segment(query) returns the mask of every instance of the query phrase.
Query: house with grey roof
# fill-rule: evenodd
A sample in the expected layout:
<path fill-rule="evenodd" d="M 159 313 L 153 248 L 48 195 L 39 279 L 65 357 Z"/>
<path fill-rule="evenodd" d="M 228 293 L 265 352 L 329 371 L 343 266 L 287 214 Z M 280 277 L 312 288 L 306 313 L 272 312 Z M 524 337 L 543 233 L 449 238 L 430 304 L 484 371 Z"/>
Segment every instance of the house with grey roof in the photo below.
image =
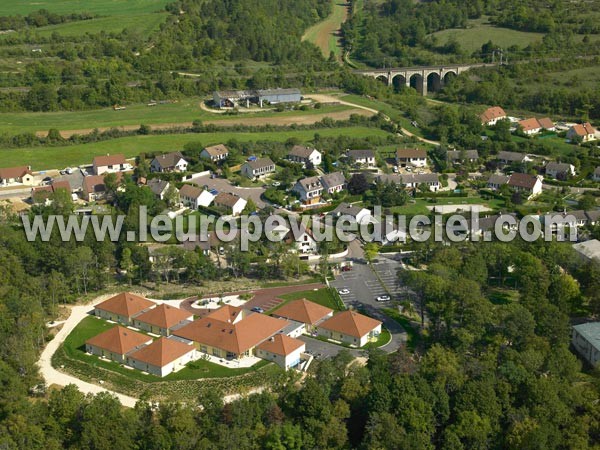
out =
<path fill-rule="evenodd" d="M 288 154 L 287 159 L 293 162 L 299 163 L 306 167 L 309 162 L 314 166 L 320 165 L 322 160 L 322 155 L 319 151 L 314 148 L 310 148 L 305 146 L 298 145 L 294 145 Z"/>
<path fill-rule="evenodd" d="M 595 366 L 600 359 L 600 322 L 591 322 L 573 326 L 572 331 L 572 344 L 575 349 L 590 365 Z"/>
<path fill-rule="evenodd" d="M 330 214 L 336 217 L 347 216 L 356 220 L 358 224 L 364 223 L 370 219 L 371 215 L 371 211 L 368 209 L 358 205 L 353 205 L 345 202 L 341 202 Z"/>
<path fill-rule="evenodd" d="M 165 196 L 171 185 L 168 181 L 157 179 L 148 180 L 147 185 L 152 191 L 158 199 L 164 200 Z M 176 187 L 173 186 L 173 189 L 177 192 L 179 192 Z"/>
<path fill-rule="evenodd" d="M 241 174 L 251 179 L 258 178 L 262 177 L 271 173 L 275 172 L 275 164 L 269 157 L 265 157 L 247 161 L 243 164 L 241 168 Z"/>
<path fill-rule="evenodd" d="M 300 196 L 300 200 L 306 204 L 312 204 L 317 203 L 320 201 L 323 190 L 323 186 L 319 177 L 315 176 L 316 177 L 308 177 L 300 180 L 296 183 L 292 189 L 292 191 L 298 193 Z"/>
<path fill-rule="evenodd" d="M 478 151 L 476 150 L 448 150 L 447 153 L 447 161 L 450 163 L 466 163 L 464 162 L 472 163 L 476 162 L 479 158 Z"/>
<path fill-rule="evenodd" d="M 570 177 L 575 175 L 575 168 L 572 164 L 555 162 L 549 162 L 545 167 L 545 172 L 546 176 L 556 179 L 561 180 L 565 180 Z"/>
<path fill-rule="evenodd" d="M 373 150 L 366 149 L 364 150 L 348 150 L 346 154 L 348 158 L 352 164 L 358 165 L 366 167 L 376 167 L 376 161 L 375 154 Z"/>
<path fill-rule="evenodd" d="M 188 163 L 184 158 L 181 152 L 178 151 L 169 153 L 155 156 L 150 165 L 150 172 L 183 172 L 187 171 Z"/>
<path fill-rule="evenodd" d="M 494 190 L 498 190 L 499 189 L 504 185 L 508 184 L 510 177 L 508 176 L 497 174 L 492 174 L 488 180 L 487 185 L 487 187 Z"/>
<path fill-rule="evenodd" d="M 223 144 L 219 144 L 211 146 L 205 147 L 200 154 L 200 158 L 211 160 L 209 161 L 216 162 L 221 161 L 225 159 L 229 156 L 229 149 Z"/>
<path fill-rule="evenodd" d="M 341 172 L 334 172 L 332 173 L 326 174 L 321 177 L 321 182 L 325 191 L 330 194 L 333 194 L 341 191 L 345 188 L 346 184 L 346 180 L 344 174 Z"/>
<path fill-rule="evenodd" d="M 501 165 L 507 165 L 515 163 L 520 163 L 522 164 L 533 160 L 527 156 L 528 155 L 524 153 L 505 151 L 500 151 L 496 158 Z"/>

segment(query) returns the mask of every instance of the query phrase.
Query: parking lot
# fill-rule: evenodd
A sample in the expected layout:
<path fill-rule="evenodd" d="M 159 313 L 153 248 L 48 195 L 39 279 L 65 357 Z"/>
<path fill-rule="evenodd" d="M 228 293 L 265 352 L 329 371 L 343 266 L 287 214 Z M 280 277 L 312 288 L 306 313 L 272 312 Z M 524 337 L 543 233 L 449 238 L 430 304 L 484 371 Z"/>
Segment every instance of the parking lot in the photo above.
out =
<path fill-rule="evenodd" d="M 309 336 L 302 335 L 298 339 L 302 340 L 306 345 L 306 352 L 312 355 L 317 359 L 326 359 L 335 357 L 341 350 L 348 350 L 353 356 L 361 356 L 364 354 L 364 350 L 358 349 L 348 349 L 342 346 L 333 343 L 325 342 Z"/>

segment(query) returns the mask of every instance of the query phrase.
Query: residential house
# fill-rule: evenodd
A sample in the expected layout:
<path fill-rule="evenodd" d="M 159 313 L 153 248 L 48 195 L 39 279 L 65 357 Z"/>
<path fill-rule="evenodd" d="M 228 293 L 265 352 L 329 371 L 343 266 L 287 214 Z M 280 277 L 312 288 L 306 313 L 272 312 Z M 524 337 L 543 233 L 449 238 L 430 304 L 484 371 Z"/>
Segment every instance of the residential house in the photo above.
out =
<path fill-rule="evenodd" d="M 426 150 L 418 149 L 398 149 L 396 153 L 396 164 L 400 167 L 414 166 L 415 167 L 427 167 L 427 155 Z"/>
<path fill-rule="evenodd" d="M 226 159 L 229 155 L 229 149 L 223 144 L 218 144 L 204 148 L 200 154 L 201 159 L 202 158 L 211 160 L 213 162 L 218 162 Z"/>
<path fill-rule="evenodd" d="M 178 308 L 164 304 L 161 304 L 135 317 L 132 323 L 135 327 L 147 332 L 159 335 L 169 336 L 174 327 L 181 326 L 193 321 L 193 314 Z"/>
<path fill-rule="evenodd" d="M 101 175 L 107 173 L 114 173 L 128 171 L 133 170 L 133 166 L 127 162 L 123 154 L 118 154 L 114 155 L 110 155 L 98 156 L 93 159 L 93 170 L 95 175 Z"/>
<path fill-rule="evenodd" d="M 243 211 L 247 204 L 247 201 L 235 194 L 229 193 L 219 192 L 214 199 L 213 206 L 219 208 L 223 208 L 234 216 L 240 215 Z"/>
<path fill-rule="evenodd" d="M 151 172 L 186 172 L 189 164 L 184 158 L 181 152 L 177 151 L 175 152 L 171 152 L 166 154 L 158 155 L 151 161 L 150 168 Z"/>
<path fill-rule="evenodd" d="M 377 339 L 382 329 L 382 322 L 350 310 L 347 310 L 339 313 L 319 324 L 317 328 L 318 334 L 332 340 L 338 341 L 356 347 L 362 347 L 369 342 Z"/>
<path fill-rule="evenodd" d="M 214 233 L 210 233 L 206 235 L 197 235 L 187 238 L 181 242 L 181 246 L 186 250 L 190 251 L 194 251 L 196 248 L 200 248 L 202 252 L 205 256 L 209 256 L 214 250 L 223 249 L 222 243 Z"/>
<path fill-rule="evenodd" d="M 376 159 L 374 151 L 366 149 L 364 150 L 347 150 L 347 156 L 352 164 L 368 167 L 376 167 Z"/>
<path fill-rule="evenodd" d="M 490 236 L 495 236 L 495 229 L 497 221 L 500 220 L 502 225 L 502 230 L 505 234 L 510 231 L 517 231 L 519 222 L 515 213 L 511 213 L 509 214 L 505 214 L 495 215 L 479 218 L 478 227 L 470 230 L 471 234 L 477 236 L 482 237 L 486 233 L 491 233 Z M 509 224 L 507 219 L 510 215 L 514 220 L 514 224 Z"/>
<path fill-rule="evenodd" d="M 175 336 L 192 341 L 200 352 L 216 357 L 236 360 L 255 354 L 255 348 L 260 344 L 281 331 L 289 325 L 288 321 L 271 317 L 263 314 L 253 313 L 233 323 L 210 314 L 172 332 Z"/>
<path fill-rule="evenodd" d="M 71 187 L 69 182 L 65 180 L 66 181 L 54 181 L 49 185 L 45 186 L 33 187 L 31 190 L 31 198 L 34 203 L 48 203 L 52 195 L 58 191 L 62 190 L 66 192 L 71 196 Z"/>
<path fill-rule="evenodd" d="M 503 175 L 499 174 L 492 174 L 488 180 L 487 185 L 487 187 L 494 190 L 498 190 L 504 185 L 508 184 L 510 177 L 508 176 Z"/>
<path fill-rule="evenodd" d="M 292 189 L 293 192 L 297 192 L 300 196 L 301 201 L 306 204 L 312 204 L 320 202 L 323 191 L 323 186 L 319 177 L 315 176 L 313 177 L 308 177 L 300 180 L 296 183 Z"/>
<path fill-rule="evenodd" d="M 565 180 L 570 177 L 575 175 L 575 168 L 572 164 L 553 162 L 549 162 L 545 167 L 545 172 L 546 176 L 560 180 Z"/>
<path fill-rule="evenodd" d="M 600 210 L 594 209 L 596 210 L 590 210 L 586 211 L 586 214 L 588 218 L 588 224 L 592 226 L 594 226 L 599 223 L 600 223 Z"/>
<path fill-rule="evenodd" d="M 151 337 L 117 325 L 102 333 L 85 341 L 86 352 L 113 361 L 123 364 L 127 363 L 127 355 L 153 342 Z"/>
<path fill-rule="evenodd" d="M 580 256 L 582 260 L 587 261 L 596 260 L 600 260 L 600 241 L 596 239 L 591 239 L 591 240 L 580 242 L 573 244 L 573 248 Z"/>
<path fill-rule="evenodd" d="M 532 135 L 537 134 L 542 131 L 542 127 L 537 118 L 529 118 L 519 121 L 518 124 L 524 134 L 528 135 Z"/>
<path fill-rule="evenodd" d="M 161 337 L 150 344 L 128 354 L 126 358 L 126 364 L 134 368 L 159 377 L 164 377 L 183 368 L 187 364 L 196 359 L 196 351 L 193 345 L 165 337 Z"/>
<path fill-rule="evenodd" d="M 29 166 L 19 166 L 18 167 L 4 168 L 0 168 L 0 186 L 7 186 L 15 184 L 21 184 L 30 186 L 34 184 L 33 174 Z"/>
<path fill-rule="evenodd" d="M 276 167 L 273 161 L 270 158 L 266 157 L 264 158 L 260 158 L 245 162 L 241 168 L 241 174 L 251 179 L 258 178 L 269 174 L 274 172 Z"/>
<path fill-rule="evenodd" d="M 538 121 L 542 129 L 548 131 L 556 131 L 556 127 L 554 123 L 550 118 L 546 117 L 544 118 L 538 119 Z"/>
<path fill-rule="evenodd" d="M 322 158 L 322 154 L 316 149 L 303 146 L 295 144 L 287 156 L 287 159 L 294 162 L 302 164 L 305 168 L 309 163 L 315 167 L 321 164 Z"/>
<path fill-rule="evenodd" d="M 334 310 L 310 301 L 305 298 L 301 298 L 286 303 L 275 311 L 272 315 L 278 317 L 297 322 L 302 323 L 304 326 L 303 332 L 309 334 L 316 332 L 316 327 L 322 322 L 332 317 Z"/>
<path fill-rule="evenodd" d="M 573 346 L 582 357 L 592 366 L 596 366 L 600 358 L 600 322 L 591 322 L 573 326 L 572 331 L 572 338 L 571 342 Z"/>
<path fill-rule="evenodd" d="M 500 120 L 506 119 L 507 115 L 505 111 L 499 106 L 495 106 L 487 109 L 480 115 L 482 125 L 492 126 L 496 124 Z"/>
<path fill-rule="evenodd" d="M 293 227 L 284 235 L 283 240 L 287 245 L 294 245 L 299 253 L 304 254 L 316 254 L 318 250 L 318 243 L 315 239 L 311 231 L 303 225 L 300 222 L 297 227 Z M 297 228 L 296 233 L 294 233 L 294 228 Z"/>
<path fill-rule="evenodd" d="M 106 194 L 106 188 L 104 180 L 104 176 L 96 175 L 86 176 L 83 181 L 82 191 L 84 200 L 91 202 L 100 200 L 104 198 Z"/>
<path fill-rule="evenodd" d="M 478 151 L 476 150 L 451 150 L 447 152 L 447 161 L 452 164 L 461 163 L 472 163 L 476 162 L 479 158 Z"/>
<path fill-rule="evenodd" d="M 198 209 L 201 204 L 201 199 L 203 192 L 207 192 L 199 188 L 188 184 L 184 184 L 181 188 L 179 192 L 180 199 L 184 206 L 194 209 Z"/>
<path fill-rule="evenodd" d="M 519 173 L 515 173 L 511 174 L 508 183 L 509 186 L 518 192 L 522 192 L 526 194 L 528 200 L 529 200 L 540 194 L 542 191 L 542 179 L 541 177 L 528 174 Z"/>
<path fill-rule="evenodd" d="M 325 191 L 329 194 L 332 194 L 343 191 L 347 183 L 344 174 L 341 172 L 334 172 L 332 173 L 326 174 L 321 177 L 321 183 Z"/>
<path fill-rule="evenodd" d="M 500 151 L 496 158 L 500 163 L 502 165 L 509 165 L 515 163 L 523 164 L 527 162 L 531 162 L 532 161 L 526 154 L 517 152 Z"/>
<path fill-rule="evenodd" d="M 593 182 L 594 181 L 600 181 L 600 167 L 596 167 L 592 175 Z"/>
<path fill-rule="evenodd" d="M 148 311 L 156 306 L 155 303 L 143 297 L 127 292 L 123 292 L 112 297 L 95 306 L 94 310 L 94 314 L 98 317 L 127 325 L 133 325 L 133 319 L 143 313 Z"/>
<path fill-rule="evenodd" d="M 571 127 L 567 132 L 566 137 L 571 141 L 576 141 L 587 142 L 592 141 L 596 139 L 596 131 L 594 127 L 588 122 L 581 124 L 577 124 Z"/>
<path fill-rule="evenodd" d="M 171 185 L 168 181 L 162 180 L 156 178 L 148 181 L 147 185 L 152 191 L 160 200 L 164 200 L 167 193 L 171 187 Z M 172 187 L 177 194 L 179 192 L 176 187 Z"/>
<path fill-rule="evenodd" d="M 429 173 L 427 174 L 404 174 L 400 175 L 401 183 L 407 188 L 412 189 L 416 189 L 423 185 L 427 186 L 429 190 L 433 192 L 437 192 L 441 188 L 441 184 L 439 180 L 439 175 L 436 173 Z"/>
<path fill-rule="evenodd" d="M 306 344 L 302 341 L 298 339 L 290 337 L 284 334 L 276 334 L 256 346 L 256 356 L 265 360 L 274 362 L 285 370 L 295 368 L 301 363 L 301 354 L 305 352 L 306 348 Z"/>
<path fill-rule="evenodd" d="M 370 219 L 372 214 L 370 210 L 361 206 L 348 204 L 349 203 L 342 202 L 330 213 L 337 217 L 346 216 L 353 218 L 358 224 L 367 223 Z"/>

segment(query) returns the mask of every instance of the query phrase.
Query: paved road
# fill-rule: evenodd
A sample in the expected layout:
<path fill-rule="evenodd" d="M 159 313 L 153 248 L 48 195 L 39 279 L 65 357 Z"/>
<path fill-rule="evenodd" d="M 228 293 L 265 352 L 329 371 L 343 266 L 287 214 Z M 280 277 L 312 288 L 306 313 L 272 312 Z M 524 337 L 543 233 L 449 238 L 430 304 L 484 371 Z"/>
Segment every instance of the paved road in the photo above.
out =
<path fill-rule="evenodd" d="M 329 342 L 325 342 L 315 338 L 304 335 L 297 338 L 306 343 L 306 351 L 311 354 L 317 359 L 326 359 L 335 357 L 341 350 L 347 350 L 354 356 L 364 356 L 365 351 L 360 349 L 349 349 Z"/>
<path fill-rule="evenodd" d="M 397 282 L 397 270 L 401 267 L 401 263 L 381 256 L 378 262 L 374 263 L 372 267 L 368 266 L 364 261 L 355 261 L 351 272 L 343 272 L 330 284 L 337 289 L 349 289 L 351 293 L 341 296 L 346 306 L 363 309 L 367 315 L 382 321 L 392 336 L 392 341 L 382 349 L 388 352 L 392 352 L 398 349 L 406 340 L 406 332 L 398 323 L 383 314 L 382 309 L 391 306 L 392 302 L 377 302 L 376 297 L 391 292 L 393 301 L 399 299 L 403 289 Z"/>
<path fill-rule="evenodd" d="M 216 178 L 212 179 L 209 175 L 190 179 L 189 182 L 197 185 L 201 187 L 207 186 L 210 189 L 215 189 L 220 192 L 234 193 L 245 199 L 252 198 L 252 199 L 258 208 L 263 208 L 267 204 L 260 198 L 266 189 L 262 187 L 249 188 L 234 186 L 226 179 L 222 178 Z"/>

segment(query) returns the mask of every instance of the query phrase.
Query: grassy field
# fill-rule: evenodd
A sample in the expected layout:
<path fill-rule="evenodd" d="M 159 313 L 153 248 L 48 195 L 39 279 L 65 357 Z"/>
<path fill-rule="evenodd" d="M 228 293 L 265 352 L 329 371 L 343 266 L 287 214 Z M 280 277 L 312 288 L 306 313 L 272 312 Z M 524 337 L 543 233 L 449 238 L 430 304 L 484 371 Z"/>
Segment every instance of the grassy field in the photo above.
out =
<path fill-rule="evenodd" d="M 279 298 L 285 299 L 282 303 L 268 312 L 271 313 L 282 307 L 284 305 L 293 300 L 304 298 L 313 302 L 332 309 L 336 310 L 340 309 L 337 306 L 330 289 L 326 288 L 323 288 L 318 290 L 302 291 L 283 295 Z"/>
<path fill-rule="evenodd" d="M 480 197 L 441 197 L 435 199 L 435 203 L 430 201 L 427 199 L 419 198 L 412 200 L 415 203 L 408 203 L 405 205 L 392 208 L 392 212 L 395 214 L 403 214 L 411 216 L 418 214 L 429 214 L 430 210 L 426 208 L 430 207 L 446 205 L 482 205 L 492 209 L 493 210 L 498 210 L 504 206 L 504 202 L 498 199 L 486 200 Z"/>
<path fill-rule="evenodd" d="M 115 326 L 103 320 L 89 316 L 80 322 L 64 341 L 63 347 L 66 355 L 70 358 L 87 363 L 93 367 L 101 367 L 141 381 L 152 382 L 182 380 L 189 380 L 203 378 L 216 378 L 242 375 L 256 370 L 266 365 L 268 361 L 262 361 L 251 368 L 232 369 L 203 360 L 193 362 L 183 369 L 166 377 L 162 378 L 123 367 L 115 362 L 102 360 L 96 356 L 85 354 L 85 341 Z"/>
<path fill-rule="evenodd" d="M 235 115 L 218 114 L 205 111 L 200 108 L 201 98 L 186 98 L 185 100 L 148 107 L 147 104 L 137 104 L 127 105 L 125 110 L 116 111 L 111 108 L 96 109 L 87 111 L 33 112 L 4 113 L 0 115 L 0 132 L 5 132 L 13 134 L 25 132 L 47 131 L 51 128 L 56 128 L 62 130 L 76 130 L 100 127 L 113 127 L 144 124 L 150 125 L 157 124 L 191 122 L 195 120 L 223 120 L 248 117 L 275 117 L 298 116 L 342 112 L 353 108 L 343 105 L 324 106 L 319 109 L 311 108 L 305 111 L 298 110 L 281 112 L 270 111 L 251 113 L 242 113 Z"/>
<path fill-rule="evenodd" d="M 446 43 L 451 39 L 455 39 L 463 50 L 470 53 L 480 50 L 482 45 L 491 40 L 495 44 L 503 48 L 507 48 L 514 45 L 521 47 L 525 47 L 531 43 L 540 41 L 544 35 L 541 33 L 523 32 L 505 28 L 496 27 L 487 23 L 487 18 L 476 19 L 469 21 L 469 28 L 465 29 L 453 29 L 443 30 L 432 34 L 438 41 L 438 45 L 442 45 Z"/>
<path fill-rule="evenodd" d="M 316 133 L 324 137 L 346 136 L 353 137 L 384 136 L 389 134 L 380 129 L 363 127 L 347 127 L 345 128 L 329 128 L 314 130 L 290 130 L 274 132 L 246 132 L 242 133 L 230 132 L 176 134 L 170 135 L 152 135 L 128 137 L 87 144 L 52 147 L 35 147 L 8 149 L 0 149 L 0 159 L 2 167 L 8 167 L 22 165 L 31 165 L 33 170 L 40 170 L 90 164 L 94 156 L 106 154 L 124 153 L 126 157 L 134 157 L 144 152 L 153 151 L 170 151 L 182 149 L 183 145 L 189 142 L 200 142 L 204 145 L 226 142 L 231 139 L 236 139 L 244 142 L 261 140 L 282 142 L 294 137 L 304 141 L 311 141 Z"/>
<path fill-rule="evenodd" d="M 55 32 L 65 36 L 77 36 L 87 34 L 85 33 L 96 34 L 102 32 L 120 32 L 125 29 L 131 32 L 136 32 L 146 36 L 158 28 L 160 24 L 166 20 L 168 13 L 163 12 L 159 13 L 143 13 L 131 15 L 124 15 L 105 17 L 82 21 L 77 21 L 37 28 L 32 30 L 33 34 L 42 37 L 49 37 Z M 4 36 L 10 37 L 11 33 Z"/>
<path fill-rule="evenodd" d="M 320 48 L 324 57 L 328 58 L 332 51 L 339 60 L 341 56 L 341 48 L 339 44 L 339 39 L 336 35 L 342 24 L 346 19 L 348 10 L 347 5 L 339 0 L 331 0 L 332 6 L 332 13 L 324 20 L 309 28 L 302 37 L 302 41 L 308 41 Z"/>
<path fill-rule="evenodd" d="M 0 15 L 4 16 L 11 15 L 25 15 L 31 12 L 41 9 L 46 9 L 52 12 L 60 14 L 68 14 L 74 12 L 88 12 L 103 15 L 128 15 L 159 11 L 163 11 L 166 4 L 171 3 L 171 0 L 0 0 Z"/>

